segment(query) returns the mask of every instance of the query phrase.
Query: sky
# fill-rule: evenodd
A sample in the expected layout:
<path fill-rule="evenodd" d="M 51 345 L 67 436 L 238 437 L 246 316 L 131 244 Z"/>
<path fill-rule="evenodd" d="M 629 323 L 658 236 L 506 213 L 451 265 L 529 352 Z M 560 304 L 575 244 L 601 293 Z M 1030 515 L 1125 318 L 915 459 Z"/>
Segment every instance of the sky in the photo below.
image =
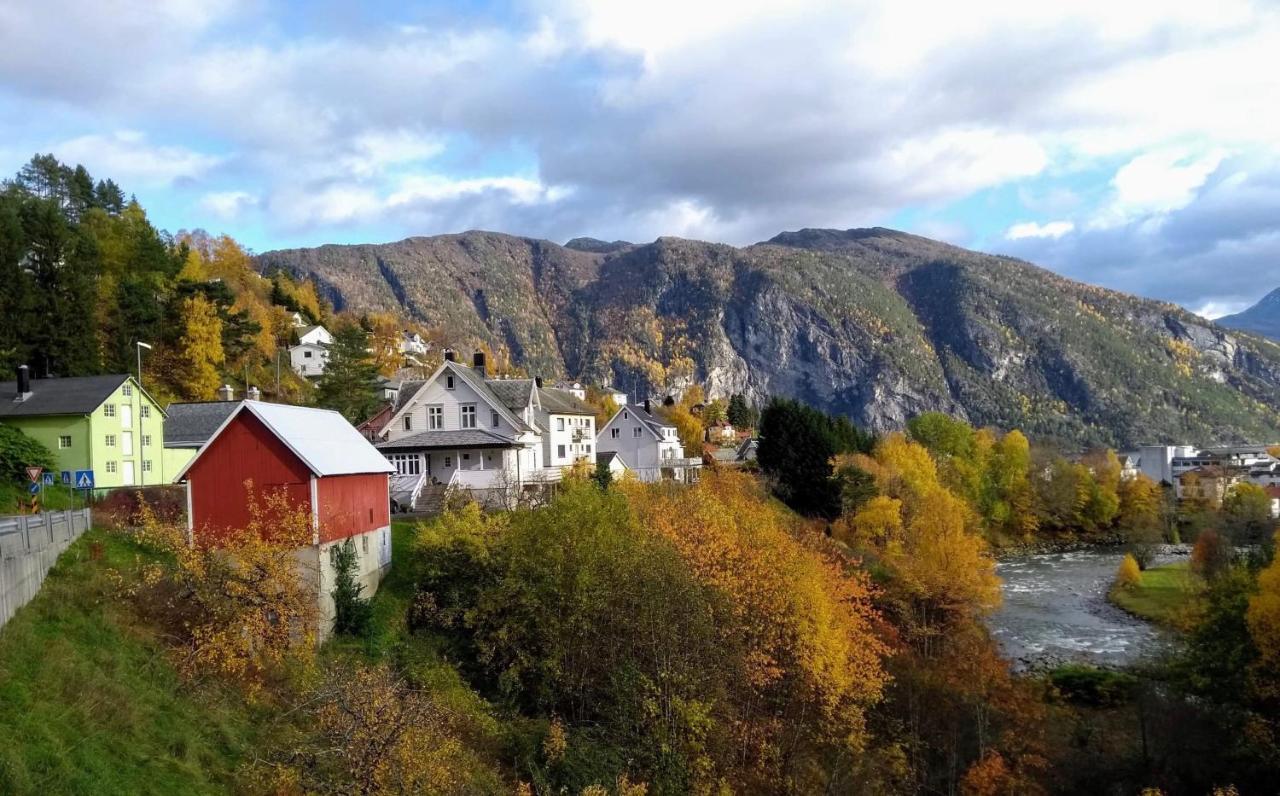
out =
<path fill-rule="evenodd" d="M 13 173 L 36 152 L 50 152 L 136 194 L 157 227 L 228 233 L 256 251 L 331 243 L 377 242 L 478 228 L 564 241 L 577 235 L 645 242 L 665 234 L 744 245 L 803 227 L 891 226 L 975 249 L 1025 258 L 1076 279 L 1178 303 L 1211 316 L 1241 309 L 1280 285 L 1280 5 L 1273 2 L 1149 0 L 809 2 L 782 0 L 603 2 L 274 2 L 270 0 L 0 0 L 0 173 Z"/>

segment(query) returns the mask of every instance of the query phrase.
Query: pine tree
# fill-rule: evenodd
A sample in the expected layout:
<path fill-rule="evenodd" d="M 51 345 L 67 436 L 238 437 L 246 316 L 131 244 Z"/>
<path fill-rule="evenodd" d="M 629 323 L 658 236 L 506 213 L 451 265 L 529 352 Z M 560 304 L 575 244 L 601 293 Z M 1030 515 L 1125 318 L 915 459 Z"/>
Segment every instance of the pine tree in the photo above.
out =
<path fill-rule="evenodd" d="M 368 349 L 368 334 L 357 325 L 340 329 L 335 336 L 324 371 L 317 384 L 317 402 L 320 406 L 336 410 L 354 424 L 366 419 L 376 411 L 379 401 L 376 388 L 377 369 Z"/>
<path fill-rule="evenodd" d="M 0 326 L 0 372 L 11 374 L 16 366 L 27 362 L 30 354 L 30 331 L 32 327 L 35 297 L 32 276 L 21 266 L 27 247 L 26 235 L 22 225 L 18 197 L 8 193 L 0 193 L 0 318 L 4 319 Z"/>

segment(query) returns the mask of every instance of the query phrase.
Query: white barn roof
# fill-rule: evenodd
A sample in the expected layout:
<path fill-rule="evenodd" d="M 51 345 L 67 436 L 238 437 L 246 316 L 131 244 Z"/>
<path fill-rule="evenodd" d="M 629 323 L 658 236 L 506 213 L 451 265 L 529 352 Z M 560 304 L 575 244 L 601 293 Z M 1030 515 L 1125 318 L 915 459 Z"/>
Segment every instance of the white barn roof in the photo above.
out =
<path fill-rule="evenodd" d="M 281 440 L 315 475 L 319 477 L 354 474 L 395 472 L 395 467 L 337 411 L 245 400 L 230 414 L 174 479 L 177 483 L 231 422 L 242 412 L 250 412 Z"/>

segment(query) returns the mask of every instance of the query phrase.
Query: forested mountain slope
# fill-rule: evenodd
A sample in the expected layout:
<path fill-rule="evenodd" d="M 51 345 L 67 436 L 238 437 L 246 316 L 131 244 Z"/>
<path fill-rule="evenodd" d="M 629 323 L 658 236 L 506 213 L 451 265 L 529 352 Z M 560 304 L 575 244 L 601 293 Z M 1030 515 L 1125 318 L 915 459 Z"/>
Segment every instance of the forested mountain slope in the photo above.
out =
<path fill-rule="evenodd" d="M 1280 288 L 1276 288 L 1254 305 L 1239 313 L 1218 318 L 1217 323 L 1228 328 L 1257 333 L 1275 340 L 1280 340 Z"/>
<path fill-rule="evenodd" d="M 945 410 L 980 425 L 1021 428 L 1036 437 L 1118 445 L 1164 440 L 1213 441 L 1280 438 L 1280 345 L 1232 333 L 1175 306 L 1074 282 L 1022 261 L 981 254 L 913 235 L 880 228 L 851 230 L 800 230 L 745 248 L 670 238 L 643 245 L 578 242 L 571 248 L 544 241 L 485 232 L 415 238 L 393 243 L 274 251 L 258 256 L 258 268 L 311 278 L 338 309 L 397 310 L 440 329 L 455 344 L 505 345 L 530 372 L 557 373 L 646 392 L 704 382 L 713 394 L 744 392 L 758 400 L 773 394 L 796 397 L 880 430 L 890 428 L 925 410 Z"/>

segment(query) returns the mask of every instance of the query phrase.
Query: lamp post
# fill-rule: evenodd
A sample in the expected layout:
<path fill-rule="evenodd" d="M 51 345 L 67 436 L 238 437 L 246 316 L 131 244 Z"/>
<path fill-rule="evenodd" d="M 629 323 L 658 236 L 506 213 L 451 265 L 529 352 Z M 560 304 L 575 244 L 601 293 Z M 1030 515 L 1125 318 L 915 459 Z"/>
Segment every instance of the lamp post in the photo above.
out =
<path fill-rule="evenodd" d="M 148 350 L 152 349 L 152 345 L 139 341 L 135 343 L 136 347 L 137 357 L 137 379 L 140 389 L 142 385 L 142 368 L 141 364 L 142 352 L 144 348 Z"/>

